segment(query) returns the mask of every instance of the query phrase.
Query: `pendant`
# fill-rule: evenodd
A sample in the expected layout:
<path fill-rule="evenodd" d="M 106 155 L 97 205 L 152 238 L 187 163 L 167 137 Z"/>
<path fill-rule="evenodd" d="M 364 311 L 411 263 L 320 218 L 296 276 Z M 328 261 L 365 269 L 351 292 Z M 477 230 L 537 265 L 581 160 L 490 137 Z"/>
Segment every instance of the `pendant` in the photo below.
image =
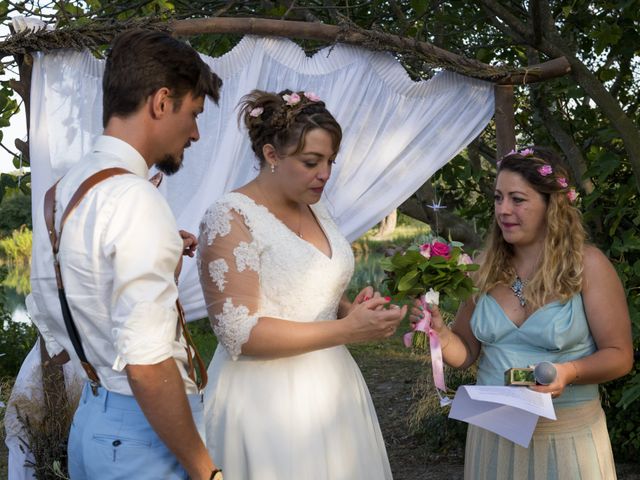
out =
<path fill-rule="evenodd" d="M 521 307 L 526 307 L 526 300 L 524 296 L 523 292 L 526 282 L 523 282 L 517 274 L 514 281 L 510 287 L 514 294 L 519 300 Z"/>

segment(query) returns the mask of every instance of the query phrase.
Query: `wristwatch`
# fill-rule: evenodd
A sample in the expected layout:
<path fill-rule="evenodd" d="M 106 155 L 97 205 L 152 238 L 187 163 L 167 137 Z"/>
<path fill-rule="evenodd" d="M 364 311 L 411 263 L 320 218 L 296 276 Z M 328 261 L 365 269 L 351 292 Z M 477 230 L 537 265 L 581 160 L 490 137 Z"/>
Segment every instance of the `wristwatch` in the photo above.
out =
<path fill-rule="evenodd" d="M 223 480 L 223 474 L 222 469 L 216 469 L 214 470 L 213 470 L 209 479 L 210 480 Z"/>

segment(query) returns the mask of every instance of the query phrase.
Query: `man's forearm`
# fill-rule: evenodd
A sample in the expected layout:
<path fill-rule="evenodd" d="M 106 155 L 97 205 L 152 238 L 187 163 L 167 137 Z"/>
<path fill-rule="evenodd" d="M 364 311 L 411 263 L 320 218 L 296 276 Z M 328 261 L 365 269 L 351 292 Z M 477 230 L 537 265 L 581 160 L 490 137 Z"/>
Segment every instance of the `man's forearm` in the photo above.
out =
<path fill-rule="evenodd" d="M 137 401 L 149 422 L 160 438 L 183 466 L 192 479 L 208 479 L 212 471 L 215 467 L 197 431 L 187 397 L 184 390 L 184 383 L 174 359 L 170 358 L 157 364 L 151 365 L 127 365 L 126 370 L 130 386 Z"/>

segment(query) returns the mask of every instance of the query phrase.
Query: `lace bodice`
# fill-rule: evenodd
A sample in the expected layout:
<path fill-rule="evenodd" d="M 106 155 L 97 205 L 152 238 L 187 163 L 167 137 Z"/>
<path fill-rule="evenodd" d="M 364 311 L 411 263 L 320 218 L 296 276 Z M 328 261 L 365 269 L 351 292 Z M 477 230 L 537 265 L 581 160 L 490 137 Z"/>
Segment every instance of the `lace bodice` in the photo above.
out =
<path fill-rule="evenodd" d="M 332 257 L 327 256 L 310 243 L 300 238 L 263 206 L 241 193 L 233 192 L 225 195 L 208 209 L 201 222 L 198 252 L 198 269 L 208 312 L 215 334 L 234 360 L 240 355 L 242 346 L 249 338 L 251 330 L 261 316 L 304 322 L 336 318 L 339 302 L 353 272 L 353 255 L 349 244 L 340 233 L 324 206 L 320 203 L 310 206 L 331 246 Z"/>

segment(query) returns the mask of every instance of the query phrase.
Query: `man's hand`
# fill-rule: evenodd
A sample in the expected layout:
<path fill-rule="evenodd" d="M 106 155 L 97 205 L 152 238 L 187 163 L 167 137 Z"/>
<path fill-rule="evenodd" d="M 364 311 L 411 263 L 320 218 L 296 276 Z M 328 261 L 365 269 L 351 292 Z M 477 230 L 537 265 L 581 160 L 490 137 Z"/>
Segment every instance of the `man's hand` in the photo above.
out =
<path fill-rule="evenodd" d="M 194 257 L 197 246 L 197 238 L 192 234 L 188 232 L 183 230 L 179 230 L 179 234 L 183 241 L 183 250 L 182 255 L 185 256 Z M 177 285 L 178 279 L 180 275 L 183 261 L 181 256 L 180 258 L 175 271 L 174 276 Z"/>
<path fill-rule="evenodd" d="M 195 251 L 197 247 L 197 239 L 194 234 L 180 229 L 179 233 L 183 241 L 183 250 L 182 255 L 192 257 L 195 255 Z"/>

